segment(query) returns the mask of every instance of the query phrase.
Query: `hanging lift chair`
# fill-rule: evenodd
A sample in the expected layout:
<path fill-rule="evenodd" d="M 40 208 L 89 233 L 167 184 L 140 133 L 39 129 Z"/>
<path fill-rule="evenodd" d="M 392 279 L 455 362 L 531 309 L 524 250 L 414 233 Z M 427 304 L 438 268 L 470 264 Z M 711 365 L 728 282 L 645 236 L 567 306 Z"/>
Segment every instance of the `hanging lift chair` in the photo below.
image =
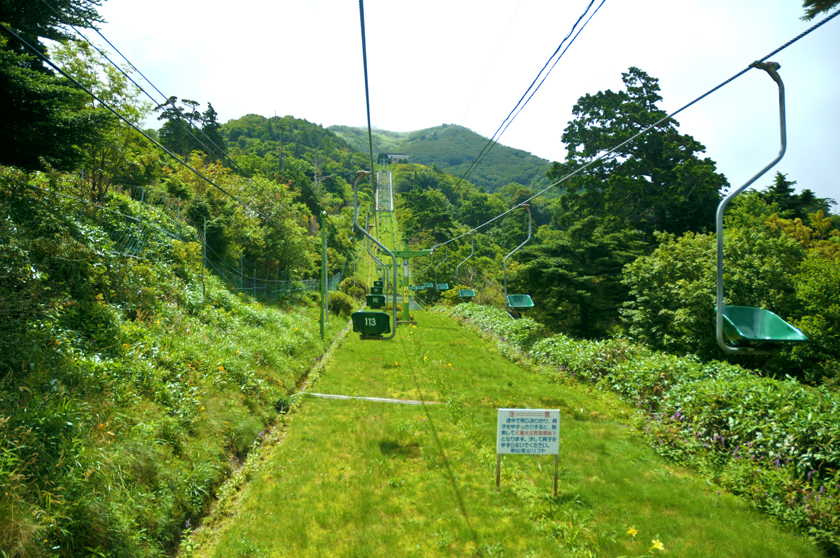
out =
<path fill-rule="evenodd" d="M 774 62 L 763 63 L 759 61 L 750 65 L 767 72 L 778 86 L 781 148 L 777 157 L 742 186 L 723 199 L 717 208 L 716 219 L 717 259 L 716 304 L 716 335 L 717 343 L 723 351 L 732 354 L 770 354 L 778 350 L 785 344 L 806 342 L 807 338 L 801 331 L 786 322 L 773 312 L 760 308 L 724 305 L 724 281 L 723 236 L 724 214 L 726 206 L 737 196 L 771 168 L 782 158 L 786 150 L 786 127 L 784 85 L 778 73 L 780 65 Z"/>
<path fill-rule="evenodd" d="M 521 204 L 525 208 L 528 214 L 528 235 L 525 241 L 508 254 L 503 260 L 504 280 L 504 287 L 505 309 L 513 318 L 518 318 L 520 311 L 534 307 L 534 304 L 529 294 L 514 294 L 508 295 L 507 286 L 507 269 L 506 264 L 508 259 L 528 243 L 532 237 L 532 225 L 530 209 L 528 204 Z"/>
<path fill-rule="evenodd" d="M 393 316 L 394 329 L 397 321 L 396 316 L 396 288 L 393 292 L 392 315 L 378 310 L 360 310 L 351 314 L 354 332 L 359 333 L 362 340 L 391 340 L 395 335 L 396 331 L 391 329 L 391 321 Z M 396 256 L 386 247 L 359 225 L 358 220 L 358 186 L 363 177 L 369 174 L 365 171 L 359 171 L 358 176 L 354 184 L 354 227 L 393 259 L 394 286 L 397 282 L 397 265 Z M 366 296 L 369 306 L 372 303 L 381 304 L 380 308 L 385 306 L 385 296 L 381 294 L 370 294 Z M 384 284 L 381 280 L 374 283 L 374 288 L 383 288 Z M 371 253 L 371 256 L 384 268 L 388 268 Z"/>
<path fill-rule="evenodd" d="M 440 291 L 445 291 L 450 289 L 448 283 L 438 283 L 437 275 L 437 271 L 438 267 L 444 263 L 448 258 L 448 247 L 445 247 L 445 258 L 440 263 L 435 266 L 434 271 L 434 286 L 435 290 Z"/>
<path fill-rule="evenodd" d="M 459 276 L 459 271 L 460 267 L 474 255 L 474 237 L 470 233 L 471 243 L 471 254 L 460 263 L 456 268 L 456 285 L 460 285 Z M 475 290 L 468 288 L 466 289 L 459 289 L 458 295 L 462 299 L 467 301 L 471 301 L 476 295 Z"/>

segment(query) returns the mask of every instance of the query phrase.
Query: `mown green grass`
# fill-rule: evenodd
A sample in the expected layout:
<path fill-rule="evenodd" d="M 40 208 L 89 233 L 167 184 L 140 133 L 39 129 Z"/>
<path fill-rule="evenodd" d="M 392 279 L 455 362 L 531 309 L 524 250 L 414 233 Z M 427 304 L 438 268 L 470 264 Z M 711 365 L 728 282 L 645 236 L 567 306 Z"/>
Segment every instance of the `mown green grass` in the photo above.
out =
<path fill-rule="evenodd" d="M 196 556 L 638 556 L 662 553 L 651 546 L 659 540 L 668 555 L 686 557 L 729 556 L 822 556 L 818 548 L 748 508 L 745 503 L 657 456 L 626 423 L 633 410 L 608 395 L 588 391 L 585 387 L 564 387 L 509 362 L 492 344 L 443 315 L 419 313 L 419 327 L 402 327 L 392 342 L 362 342 L 353 334 L 327 365 L 321 380 L 311 390 L 324 393 L 415 399 L 429 402 L 422 407 L 353 400 L 330 400 L 306 396 L 288 420 L 286 437 L 272 451 L 244 493 L 238 513 L 218 530 Z M 505 456 L 500 491 L 494 485 L 496 415 L 498 407 L 561 408 L 561 447 L 558 497 L 551 496 L 553 457 Z M 639 531 L 634 537 L 627 534 L 631 527 Z"/>

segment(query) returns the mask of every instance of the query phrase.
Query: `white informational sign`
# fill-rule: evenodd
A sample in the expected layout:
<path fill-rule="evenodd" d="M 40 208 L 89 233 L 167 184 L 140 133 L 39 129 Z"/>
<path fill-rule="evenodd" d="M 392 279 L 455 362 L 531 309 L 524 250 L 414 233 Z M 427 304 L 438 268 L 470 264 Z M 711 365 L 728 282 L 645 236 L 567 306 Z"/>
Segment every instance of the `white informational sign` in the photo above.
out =
<path fill-rule="evenodd" d="M 559 432 L 560 410 L 534 409 L 498 409 L 497 454 L 550 455 L 559 455 Z"/>

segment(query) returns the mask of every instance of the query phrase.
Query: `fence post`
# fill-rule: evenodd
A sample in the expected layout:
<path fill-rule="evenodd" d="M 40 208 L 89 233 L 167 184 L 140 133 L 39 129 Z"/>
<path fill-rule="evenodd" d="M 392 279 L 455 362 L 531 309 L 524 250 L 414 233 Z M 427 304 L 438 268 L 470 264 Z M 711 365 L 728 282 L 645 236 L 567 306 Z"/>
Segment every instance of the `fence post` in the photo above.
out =
<path fill-rule="evenodd" d="M 203 225 L 202 244 L 202 266 L 201 270 L 202 288 L 203 302 L 206 298 L 206 291 L 204 275 L 205 271 L 206 263 L 206 218 L 205 216 Z"/>
<path fill-rule="evenodd" d="M 140 214 L 138 223 L 137 244 L 137 252 L 139 256 L 141 248 L 142 242 L 142 233 L 143 211 L 144 198 L 145 192 L 145 188 L 141 188 Z"/>
<path fill-rule="evenodd" d="M 327 276 L 326 270 L 327 262 L 327 242 L 325 222 L 326 211 L 321 211 L 322 243 L 322 259 L 321 282 L 321 302 L 320 325 L 320 334 L 322 341 L 324 338 L 324 331 L 326 307 L 327 302 L 326 298 Z"/>

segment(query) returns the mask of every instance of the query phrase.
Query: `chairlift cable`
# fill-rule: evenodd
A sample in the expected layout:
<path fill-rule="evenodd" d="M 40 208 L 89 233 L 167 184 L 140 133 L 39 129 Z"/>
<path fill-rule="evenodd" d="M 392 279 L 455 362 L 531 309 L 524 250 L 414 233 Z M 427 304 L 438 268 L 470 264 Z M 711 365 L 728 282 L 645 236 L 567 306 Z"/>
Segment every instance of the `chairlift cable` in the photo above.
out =
<path fill-rule="evenodd" d="M 756 66 L 754 62 L 734 75 L 678 109 L 638 132 L 634 135 L 606 151 L 591 161 L 579 167 L 520 203 L 465 232 L 444 242 L 433 245 L 431 249 L 446 245 L 474 232 L 507 215 L 523 205 L 541 196 L 550 190 L 610 155 L 623 146 L 646 134 L 661 124 L 694 105 L 748 72 Z M 796 36 L 760 59 L 756 62 L 765 62 L 771 57 L 784 50 L 817 29 L 840 15 L 840 9 L 834 13 Z"/>
<path fill-rule="evenodd" d="M 517 109 L 519 109 L 525 99 L 527 96 L 528 99 L 525 104 L 530 100 L 529 93 L 533 96 L 533 93 L 536 93 L 536 89 L 531 93 L 532 89 L 544 72 L 554 58 L 563 47 L 564 43 L 571 37 L 580 22 L 586 15 L 596 0 L 591 0 L 589 4 L 581 15 L 574 24 L 569 32 L 563 39 L 558 47 L 551 55 L 533 81 L 508 115 L 503 121 L 493 135 L 484 146 L 465 173 L 459 180 L 455 188 L 468 177 L 474 169 L 498 141 L 506 129 L 509 124 L 515 119 L 518 114 Z M 576 34 L 567 47 L 571 45 L 577 37 Z M 562 57 L 566 50 L 557 57 L 557 62 Z M 554 66 L 553 65 L 543 79 L 549 75 Z M 602 6 L 605 0 L 602 0 L 601 4 Z M 536 88 L 538 89 L 542 82 Z M 597 9 L 600 9 L 600 4 Z"/>
<path fill-rule="evenodd" d="M 124 55 L 86 18 L 80 13 L 76 7 L 71 5 L 76 14 L 128 63 L 131 68 L 135 71 L 160 94 L 165 101 L 161 104 L 105 53 L 72 24 L 68 24 L 78 35 L 101 55 L 117 70 L 159 107 L 165 106 L 170 98 L 164 94 Z M 190 126 L 202 135 L 218 152 L 212 154 L 209 147 L 199 138 L 194 135 L 180 120 L 178 125 L 204 147 L 209 155 L 219 154 L 233 165 L 240 172 L 244 174 L 244 170 L 230 157 L 224 149 L 217 145 L 200 129 L 190 121 Z M 58 15 L 58 11 L 45 0 L 40 1 Z"/>

